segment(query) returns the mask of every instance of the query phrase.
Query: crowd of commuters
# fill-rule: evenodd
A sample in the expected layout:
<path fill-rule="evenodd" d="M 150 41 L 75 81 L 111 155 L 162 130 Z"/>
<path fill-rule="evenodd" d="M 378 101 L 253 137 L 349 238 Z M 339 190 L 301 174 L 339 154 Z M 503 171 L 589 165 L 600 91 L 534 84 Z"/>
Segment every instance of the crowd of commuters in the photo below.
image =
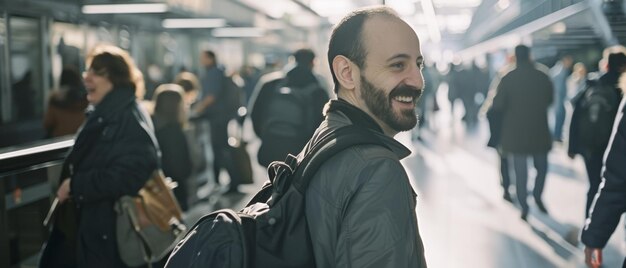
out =
<path fill-rule="evenodd" d="M 175 194 L 183 209 L 187 209 L 193 188 L 187 184 L 194 170 L 193 148 L 198 146 L 189 143 L 188 125 L 206 124 L 211 143 L 215 184 L 219 185 L 219 172 L 231 162 L 225 149 L 228 145 L 227 123 L 231 118 L 223 116 L 230 90 L 242 89 L 241 106 L 250 98 L 254 121 L 256 133 L 262 138 L 278 127 L 265 123 L 272 98 L 261 91 L 272 86 L 278 89 L 307 92 L 298 106 L 310 106 L 301 120 L 313 126 L 297 130 L 298 135 L 292 147 L 281 149 L 267 160 L 283 160 L 279 155 L 304 153 L 308 150 L 307 141 L 319 139 L 323 133 L 348 125 L 357 125 L 377 134 L 387 146 L 362 146 L 342 152 L 322 167 L 322 174 L 340 174 L 341 180 L 325 175 L 315 179 L 307 196 L 311 204 L 339 204 L 327 207 L 307 206 L 312 234 L 319 238 L 314 245 L 316 262 L 320 264 L 387 267 L 407 266 L 426 267 L 424 251 L 417 225 L 415 195 L 399 160 L 408 155 L 409 150 L 392 138 L 397 132 L 411 130 L 418 123 L 414 109 L 424 87 L 421 72 L 423 61 L 416 33 L 392 9 L 380 7 L 355 11 L 337 26 L 330 40 L 329 60 L 338 99 L 329 102 L 329 92 L 323 79 L 312 71 L 315 55 L 312 50 L 302 49 L 294 52 L 295 66 L 279 74 L 273 73 L 260 80 L 253 94 L 246 94 L 245 89 L 226 86 L 231 78 L 218 63 L 216 54 L 210 50 L 201 52 L 201 63 L 204 68 L 199 80 L 192 72 L 182 72 L 169 84 L 161 84 L 153 90 L 152 100 L 143 100 L 146 90 L 143 76 L 127 52 L 115 46 L 101 45 L 91 50 L 87 58 L 84 79 L 70 69 L 64 71 L 61 88 L 51 97 L 45 125 L 51 137 L 76 133 L 76 141 L 64 163 L 56 196 L 62 208 L 40 261 L 40 267 L 125 267 L 119 256 L 116 240 L 114 203 L 120 196 L 136 194 L 154 171 L 159 168 L 179 183 Z M 340 225 L 329 226 L 322 222 L 314 222 L 323 214 L 332 214 L 354 223 L 350 228 Z M 77 114 L 70 126 L 61 125 L 56 119 L 59 111 Z M 367 251 L 387 252 L 368 256 L 344 254 L 357 245 Z M 376 229 L 375 242 L 360 235 L 353 237 L 348 233 L 370 233 L 371 228 Z M 340 188 L 327 193 L 319 188 L 330 180 Z M 371 36 L 383 34 L 386 40 L 397 40 L 390 46 Z M 236 178 L 231 178 L 226 192 L 237 190 Z M 378 62 L 390 60 L 395 64 L 382 68 Z M 379 189 L 382 184 L 388 185 L 383 191 L 355 190 L 360 189 Z M 386 27 L 398 28 L 398 32 L 385 31 Z M 269 149 L 275 151 L 280 144 L 274 143 Z M 386 72 L 387 76 L 374 76 L 378 72 Z M 372 192 L 383 198 L 372 199 Z M 358 206 L 347 206 L 355 202 L 363 203 Z M 375 213 L 386 210 L 394 213 Z M 336 168 L 349 165 L 350 169 Z"/>
<path fill-rule="evenodd" d="M 626 210 L 624 181 L 626 177 L 623 166 L 617 163 L 624 160 L 623 121 L 623 84 L 618 81 L 626 81 L 626 50 L 620 46 L 606 48 L 599 64 L 599 73 L 589 74 L 585 65 L 580 62 L 574 63 L 575 58 L 570 55 L 563 56 L 549 72 L 544 66 L 532 62 L 528 47 L 521 45 L 515 48 L 515 54 L 509 64 L 505 65 L 492 82 L 488 96 L 483 108 L 490 125 L 491 137 L 487 146 L 496 148 L 500 156 L 500 169 L 505 201 L 513 202 L 508 185 L 515 179 L 517 197 L 522 219 L 527 220 L 529 208 L 526 198 L 527 192 L 527 158 L 532 157 L 536 172 L 533 193 L 537 208 L 544 213 L 549 213 L 541 200 L 548 166 L 547 155 L 552 146 L 552 140 L 558 143 L 566 142 L 567 154 L 573 159 L 578 153 L 584 160 L 589 183 L 584 214 L 586 219 L 581 238 L 585 251 L 586 264 L 590 267 L 600 267 L 602 262 L 602 249 L 615 229 L 620 217 Z M 550 116 L 552 120 L 552 132 L 549 131 Z"/>

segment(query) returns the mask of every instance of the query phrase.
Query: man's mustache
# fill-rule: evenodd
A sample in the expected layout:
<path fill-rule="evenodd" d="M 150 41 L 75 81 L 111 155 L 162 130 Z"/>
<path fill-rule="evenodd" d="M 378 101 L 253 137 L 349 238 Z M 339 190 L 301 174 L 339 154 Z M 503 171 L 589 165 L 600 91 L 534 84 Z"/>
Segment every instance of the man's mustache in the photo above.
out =
<path fill-rule="evenodd" d="M 389 94 L 391 98 L 398 96 L 408 96 L 413 97 L 416 99 L 420 98 L 422 94 L 423 90 L 419 88 L 413 86 L 405 85 L 400 85 L 395 88 Z"/>

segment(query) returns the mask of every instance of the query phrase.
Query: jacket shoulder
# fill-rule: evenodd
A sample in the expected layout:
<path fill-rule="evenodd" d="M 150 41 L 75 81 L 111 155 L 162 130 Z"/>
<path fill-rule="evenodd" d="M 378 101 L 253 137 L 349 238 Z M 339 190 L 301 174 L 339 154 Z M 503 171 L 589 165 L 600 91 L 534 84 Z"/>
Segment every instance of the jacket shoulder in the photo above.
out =
<path fill-rule="evenodd" d="M 397 156 L 391 151 L 383 146 L 366 144 L 367 145 L 356 145 L 342 151 L 331 157 L 320 167 L 311 181 L 308 191 L 313 191 L 321 198 L 333 204 L 337 207 L 342 207 L 345 202 L 353 195 L 357 193 L 359 188 L 365 184 L 380 180 L 399 178 L 405 179 L 407 176 Z M 385 174 L 385 176 L 377 176 L 381 174 Z"/>

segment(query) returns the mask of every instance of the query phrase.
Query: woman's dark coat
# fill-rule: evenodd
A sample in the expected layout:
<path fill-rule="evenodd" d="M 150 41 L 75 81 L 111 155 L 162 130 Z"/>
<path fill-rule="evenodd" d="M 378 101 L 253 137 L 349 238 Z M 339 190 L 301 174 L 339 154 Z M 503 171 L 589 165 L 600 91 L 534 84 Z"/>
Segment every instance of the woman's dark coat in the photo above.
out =
<path fill-rule="evenodd" d="M 77 237 L 77 267 L 125 267 L 120 259 L 116 242 L 115 228 L 116 216 L 114 205 L 117 199 L 124 195 L 134 195 L 139 191 L 157 167 L 159 157 L 153 139 L 153 127 L 148 115 L 138 106 L 133 91 L 126 89 L 113 89 L 102 101 L 88 117 L 87 122 L 79 133 L 74 146 L 64 164 L 63 179 L 71 177 L 70 194 L 77 208 L 78 224 Z"/>

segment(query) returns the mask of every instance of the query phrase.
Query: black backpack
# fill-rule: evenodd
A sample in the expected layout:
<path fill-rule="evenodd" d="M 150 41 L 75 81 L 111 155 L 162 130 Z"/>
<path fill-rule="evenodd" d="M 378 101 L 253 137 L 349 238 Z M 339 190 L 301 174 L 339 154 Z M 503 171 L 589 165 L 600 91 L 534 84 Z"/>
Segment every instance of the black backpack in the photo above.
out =
<path fill-rule="evenodd" d="M 325 90 L 317 83 L 311 83 L 302 87 L 298 87 L 288 86 L 287 79 L 283 79 L 274 87 L 266 89 L 270 91 L 263 106 L 264 114 L 262 121 L 260 123 L 260 138 L 262 142 L 258 152 L 258 160 L 261 165 L 266 166 L 273 161 L 280 160 L 289 153 L 293 154 L 297 154 L 311 137 L 318 125 L 323 120 L 322 111 L 324 103 L 328 100 L 328 96 Z"/>
<path fill-rule="evenodd" d="M 570 153 L 600 152 L 604 150 L 608 144 L 612 129 L 613 124 L 619 104 L 617 89 L 603 84 L 598 80 L 587 80 L 584 90 L 572 99 L 574 110 L 570 127 L 570 143 L 575 144 L 576 149 L 570 151 Z"/>
<path fill-rule="evenodd" d="M 300 162 L 292 155 L 288 155 L 286 160 L 273 162 L 268 169 L 270 179 L 252 199 L 244 209 L 239 212 L 228 209 L 219 210 L 204 216 L 193 226 L 185 237 L 174 249 L 166 265 L 171 268 L 204 267 L 229 267 L 246 268 L 257 267 L 261 268 L 268 267 L 278 268 L 295 267 L 303 268 L 315 267 L 315 263 L 312 246 L 305 215 L 305 194 L 310 180 L 324 161 L 346 148 L 359 144 L 374 144 L 385 146 L 379 135 L 370 130 L 353 126 L 347 126 L 329 133 L 313 146 Z"/>

